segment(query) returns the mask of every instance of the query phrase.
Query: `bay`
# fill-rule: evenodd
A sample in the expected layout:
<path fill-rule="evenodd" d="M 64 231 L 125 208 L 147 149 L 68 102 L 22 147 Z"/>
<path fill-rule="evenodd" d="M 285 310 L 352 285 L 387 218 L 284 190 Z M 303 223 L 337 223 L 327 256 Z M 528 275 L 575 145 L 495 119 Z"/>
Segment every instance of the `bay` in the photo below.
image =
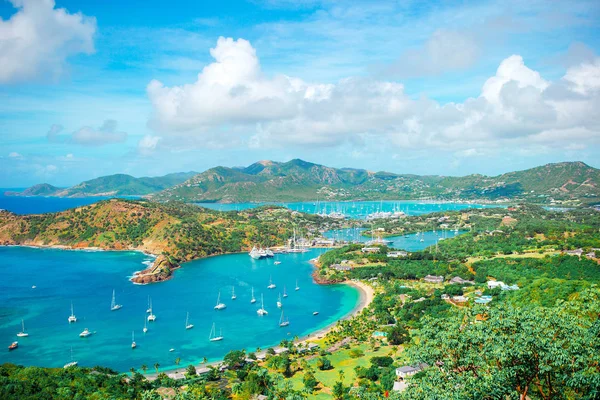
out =
<path fill-rule="evenodd" d="M 143 269 L 153 258 L 138 252 L 97 252 L 19 247 L 0 247 L 0 272 L 3 278 L 0 284 L 0 337 L 6 346 L 16 339 L 20 347 L 13 351 L 0 351 L 0 362 L 53 367 L 60 367 L 69 361 L 71 347 L 74 360 L 85 366 L 103 365 L 123 372 L 146 365 L 152 370 L 154 363 L 160 363 L 161 369 L 175 366 L 175 358 L 180 358 L 182 366 L 199 362 L 205 357 L 211 360 L 221 359 L 231 349 L 253 350 L 257 347 L 276 346 L 281 340 L 302 336 L 326 326 L 347 315 L 359 303 L 359 292 L 348 285 L 321 286 L 314 283 L 311 276 L 313 268 L 308 261 L 322 253 L 322 249 L 297 254 L 277 255 L 280 265 L 274 265 L 275 259 L 253 260 L 246 254 L 223 255 L 189 262 L 176 272 L 172 280 L 152 285 L 132 285 L 127 278 L 134 271 Z M 279 328 L 280 311 L 275 304 L 285 284 L 289 297 L 282 299 L 284 311 L 291 323 L 287 328 Z M 148 302 L 151 295 L 156 322 L 147 322 L 148 332 L 142 333 Z M 226 338 L 220 342 L 209 342 L 208 337 L 213 322 Z M 269 316 L 260 317 L 256 314 L 262 293 Z M 117 311 L 109 311 L 113 288 L 116 293 L 116 301 L 124 307 Z M 213 309 L 219 292 L 227 308 L 221 312 Z M 20 331 L 21 318 L 25 320 L 25 329 L 31 336 L 18 339 L 15 334 Z M 78 321 L 69 325 L 67 321 L 72 301 Z M 86 327 L 95 334 L 87 338 L 80 338 L 79 334 Z M 194 328 L 186 331 L 185 322 L 187 311 Z M 250 304 L 252 286 L 258 300 L 256 304 Z M 132 330 L 138 346 L 135 350 L 131 349 Z M 273 290 L 266 289 L 270 279 L 278 286 Z M 233 286 L 237 296 L 237 300 L 230 300 Z M 300 291 L 294 291 L 297 278 Z M 319 311 L 319 316 L 313 316 L 313 311 Z"/>

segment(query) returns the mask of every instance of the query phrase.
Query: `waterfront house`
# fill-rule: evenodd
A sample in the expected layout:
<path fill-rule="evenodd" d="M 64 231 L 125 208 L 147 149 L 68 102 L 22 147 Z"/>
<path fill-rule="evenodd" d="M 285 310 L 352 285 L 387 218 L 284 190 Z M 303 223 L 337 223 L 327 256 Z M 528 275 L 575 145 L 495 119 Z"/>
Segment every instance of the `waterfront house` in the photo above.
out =
<path fill-rule="evenodd" d="M 432 283 L 441 283 L 444 281 L 444 277 L 442 276 L 438 276 L 428 275 L 423 278 L 423 279 L 425 282 Z"/>
<path fill-rule="evenodd" d="M 461 295 L 462 296 L 454 296 L 452 297 L 452 301 L 456 303 L 464 303 L 468 301 L 468 297 L 467 299 L 466 297 Z"/>
<path fill-rule="evenodd" d="M 414 366 L 404 366 L 397 368 L 396 368 L 395 372 L 397 377 L 400 378 L 405 378 L 413 375 L 419 372 L 428 366 L 426 365 L 428 364 L 421 363 Z"/>
<path fill-rule="evenodd" d="M 506 286 L 506 284 L 504 282 L 500 281 L 488 281 L 487 283 L 488 289 L 494 289 L 498 287 Z"/>
<path fill-rule="evenodd" d="M 363 247 L 361 250 L 362 253 L 374 253 L 379 252 L 380 248 L 378 247 Z"/>
<path fill-rule="evenodd" d="M 460 285 L 469 284 L 474 284 L 474 282 L 467 280 L 464 279 L 458 276 L 456 276 L 449 281 L 450 284 L 462 284 Z"/>
<path fill-rule="evenodd" d="M 350 271 L 352 268 L 349 266 L 347 265 L 333 264 L 329 267 L 332 269 L 339 271 Z"/>
<path fill-rule="evenodd" d="M 405 251 L 392 251 L 387 253 L 387 257 L 394 258 L 405 257 L 409 254 Z"/>

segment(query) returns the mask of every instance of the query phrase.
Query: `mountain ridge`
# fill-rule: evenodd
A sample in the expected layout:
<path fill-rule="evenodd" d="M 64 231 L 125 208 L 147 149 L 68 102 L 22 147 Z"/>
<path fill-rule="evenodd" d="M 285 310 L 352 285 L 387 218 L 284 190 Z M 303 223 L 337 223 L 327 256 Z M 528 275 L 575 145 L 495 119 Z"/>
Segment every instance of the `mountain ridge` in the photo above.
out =
<path fill-rule="evenodd" d="M 600 170 L 579 161 L 552 163 L 520 171 L 514 171 L 494 176 L 475 174 L 460 176 L 403 174 L 384 171 L 373 171 L 357 168 L 334 168 L 298 159 L 285 162 L 262 160 L 243 167 L 216 166 L 199 173 L 193 172 L 170 174 L 160 177 L 150 177 L 135 178 L 129 175 L 118 174 L 92 179 L 66 189 L 60 189 L 47 184 L 36 185 L 17 195 L 40 195 L 65 197 L 88 196 L 142 195 L 157 201 L 214 202 L 258 202 L 279 201 L 284 202 L 326 200 L 339 201 L 362 200 L 411 200 L 428 199 L 466 201 L 472 200 L 485 201 L 526 201 L 540 203 L 573 205 L 594 203 L 600 201 Z"/>

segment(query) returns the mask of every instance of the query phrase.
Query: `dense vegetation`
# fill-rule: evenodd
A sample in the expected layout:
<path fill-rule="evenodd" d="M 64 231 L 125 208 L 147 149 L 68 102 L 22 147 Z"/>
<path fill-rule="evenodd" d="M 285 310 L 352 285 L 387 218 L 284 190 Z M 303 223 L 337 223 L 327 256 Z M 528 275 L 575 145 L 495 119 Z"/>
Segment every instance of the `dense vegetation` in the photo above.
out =
<path fill-rule="evenodd" d="M 429 221 L 434 224 L 459 222 L 469 233 L 441 241 L 435 246 L 393 260 L 387 257 L 388 248 L 383 246 L 375 253 L 362 253 L 362 245 L 349 245 L 329 251 L 320 257 L 319 274 L 333 280 L 359 279 L 372 285 L 376 293 L 370 307 L 351 319 L 341 321 L 311 350 L 293 340 L 280 343 L 285 352 L 268 349 L 265 361 L 258 361 L 256 354 L 234 349 L 224 358 L 222 370 L 211 366 L 208 373 L 198 377 L 191 365 L 184 379 L 177 381 L 161 373 L 153 382 L 134 370 L 128 379 L 111 371 L 76 368 L 63 370 L 5 365 L 0 368 L 0 398 L 44 398 L 229 399 L 251 399 L 258 394 L 273 399 L 333 398 L 338 399 L 451 399 L 588 400 L 600 398 L 600 270 L 598 250 L 600 246 L 600 213 L 587 209 L 558 213 L 530 206 L 509 209 L 469 210 L 441 215 L 414 217 L 390 223 L 405 226 Z M 285 233 L 290 219 L 307 232 L 318 230 L 318 220 L 276 208 L 263 208 L 249 212 L 225 214 L 203 211 L 197 216 L 185 206 L 151 205 L 177 222 L 177 229 L 188 237 L 203 236 L 207 231 L 239 235 L 241 241 L 251 234 L 262 238 Z M 37 220 L 33 223 L 17 218 L 17 222 L 35 230 L 35 237 L 43 237 L 58 221 Z M 147 235 L 155 225 L 149 213 L 147 224 L 120 235 Z M 396 375 L 396 367 L 419 366 L 415 375 L 400 379 Z M 500 280 L 516 289 L 488 288 L 488 280 Z M 445 282 L 424 282 L 425 275 L 441 275 Z M 452 285 L 448 280 L 457 276 L 470 282 Z M 351 267 L 349 271 L 333 270 L 332 265 L 341 264 Z M 487 304 L 474 304 L 483 296 L 490 296 Z M 566 251 L 580 249 L 574 256 Z M 140 206 L 137 201 L 123 204 Z M 194 243 L 187 243 L 193 253 Z M 399 383 L 402 390 L 393 390 Z"/>

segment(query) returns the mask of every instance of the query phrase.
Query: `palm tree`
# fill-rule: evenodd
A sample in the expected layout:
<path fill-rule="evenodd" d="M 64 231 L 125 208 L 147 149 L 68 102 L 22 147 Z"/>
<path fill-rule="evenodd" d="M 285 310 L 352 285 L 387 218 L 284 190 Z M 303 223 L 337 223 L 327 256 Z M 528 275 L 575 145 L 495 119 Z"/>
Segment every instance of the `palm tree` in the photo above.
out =
<path fill-rule="evenodd" d="M 175 364 L 178 366 L 180 363 L 181 360 L 178 356 L 175 360 Z"/>
<path fill-rule="evenodd" d="M 154 367 L 156 371 L 156 373 L 158 373 L 158 369 L 160 365 L 157 361 L 155 364 L 154 362 Z"/>
<path fill-rule="evenodd" d="M 203 363 L 206 364 L 208 361 L 207 357 L 204 357 L 203 359 Z"/>
<path fill-rule="evenodd" d="M 131 367 L 130 370 L 132 376 L 134 376 L 136 371 L 134 367 Z"/>
<path fill-rule="evenodd" d="M 338 373 L 339 379 L 342 383 L 343 382 L 344 376 L 344 372 L 341 368 L 339 371 L 338 369 Z"/>
<path fill-rule="evenodd" d="M 146 372 L 148 368 L 144 363 L 141 367 L 141 370 L 144 372 L 142 373 L 146 373 Z"/>

